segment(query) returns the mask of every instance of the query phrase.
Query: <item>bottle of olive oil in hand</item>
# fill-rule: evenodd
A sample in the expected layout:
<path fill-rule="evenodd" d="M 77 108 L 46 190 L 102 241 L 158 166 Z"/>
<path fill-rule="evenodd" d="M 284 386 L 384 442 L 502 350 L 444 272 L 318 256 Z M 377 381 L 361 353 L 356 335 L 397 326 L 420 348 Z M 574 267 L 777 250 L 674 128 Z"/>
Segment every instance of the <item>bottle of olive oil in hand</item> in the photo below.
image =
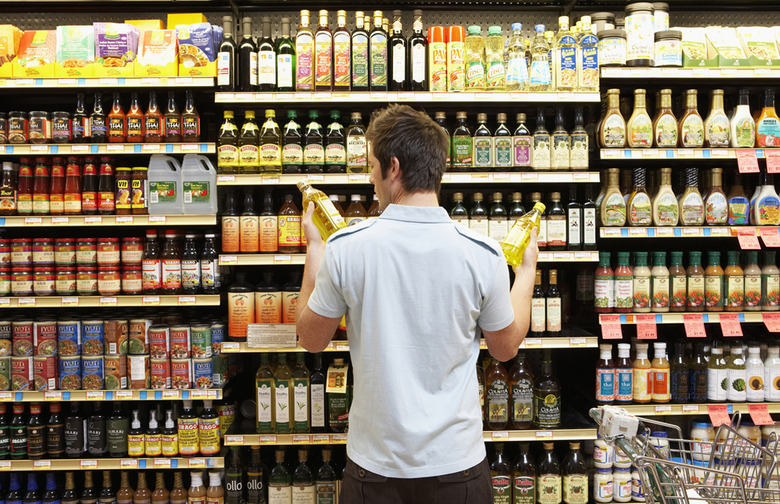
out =
<path fill-rule="evenodd" d="M 327 240 L 328 237 L 340 229 L 346 227 L 345 221 L 328 197 L 322 191 L 315 189 L 304 180 L 300 180 L 297 185 L 303 195 L 303 213 L 308 208 L 309 202 L 313 202 L 315 206 L 313 219 L 315 224 L 319 230 L 323 240 Z"/>
<path fill-rule="evenodd" d="M 546 208 L 543 203 L 537 202 L 531 211 L 517 219 L 502 244 L 502 249 L 509 265 L 515 267 L 519 266 L 522 262 L 522 257 L 525 249 L 530 242 L 531 234 L 531 230 L 535 227 L 538 231 L 541 220 L 541 216 Z"/>

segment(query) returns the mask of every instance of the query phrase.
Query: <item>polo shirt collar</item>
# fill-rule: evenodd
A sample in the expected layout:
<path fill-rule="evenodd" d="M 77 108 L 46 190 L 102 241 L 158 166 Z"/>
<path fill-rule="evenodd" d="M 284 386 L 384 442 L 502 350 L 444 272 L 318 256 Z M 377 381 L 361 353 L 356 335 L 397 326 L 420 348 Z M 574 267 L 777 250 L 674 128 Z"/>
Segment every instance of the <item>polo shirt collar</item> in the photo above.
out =
<path fill-rule="evenodd" d="M 434 207 L 426 207 L 391 204 L 383 211 L 379 218 L 399 221 L 423 223 L 448 223 L 452 222 L 450 217 L 446 210 L 440 206 Z"/>

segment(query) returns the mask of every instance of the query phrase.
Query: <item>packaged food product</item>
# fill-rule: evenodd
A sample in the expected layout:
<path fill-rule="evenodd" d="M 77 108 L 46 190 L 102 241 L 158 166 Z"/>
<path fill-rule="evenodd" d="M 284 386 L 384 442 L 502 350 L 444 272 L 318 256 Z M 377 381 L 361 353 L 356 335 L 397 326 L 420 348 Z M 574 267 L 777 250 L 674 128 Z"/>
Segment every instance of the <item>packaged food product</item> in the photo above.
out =
<path fill-rule="evenodd" d="M 2 356 L 4 357 L 0 357 L 0 390 L 5 391 L 10 390 L 11 386 L 11 357 L 7 356 Z"/>
<path fill-rule="evenodd" d="M 33 374 L 32 357 L 11 357 L 11 389 L 15 391 L 20 391 L 31 390 L 33 385 Z"/>
<path fill-rule="evenodd" d="M 104 388 L 103 370 L 103 355 L 97 356 L 86 356 L 82 357 L 82 388 L 85 390 L 100 390 Z"/>
<path fill-rule="evenodd" d="M 214 49 L 214 45 L 212 26 L 208 23 L 196 23 L 198 24 L 176 26 L 176 30 L 178 42 L 179 63 L 186 68 L 197 67 L 203 67 L 216 60 L 216 53 Z"/>
<path fill-rule="evenodd" d="M 718 56 L 728 59 L 742 59 L 746 57 L 738 38 L 735 28 L 713 27 L 707 27 L 705 31 L 707 40 L 711 47 L 716 51 Z"/>
<path fill-rule="evenodd" d="M 99 72 L 106 75 L 119 74 L 121 72 L 112 72 L 108 70 L 126 68 L 132 70 L 132 62 L 136 59 L 138 47 L 139 31 L 135 26 L 121 23 L 109 23 L 95 22 L 93 26 L 96 53 L 95 57 Z"/>
<path fill-rule="evenodd" d="M 138 57 L 137 61 L 140 66 L 136 66 L 136 74 L 145 75 L 170 75 L 174 76 L 178 74 L 176 66 L 178 61 L 177 44 L 175 30 L 148 30 L 142 32 L 140 37 Z"/>
<path fill-rule="evenodd" d="M 14 77 L 53 77 L 54 73 L 54 68 L 53 64 L 56 58 L 56 48 L 57 33 L 53 30 L 31 30 L 23 33 L 20 42 L 18 54 L 14 61 L 13 73 Z"/>
<path fill-rule="evenodd" d="M 127 389 L 127 355 L 106 355 L 104 358 L 104 381 L 105 389 L 109 390 L 116 389 Z"/>
<path fill-rule="evenodd" d="M 130 389 L 146 389 L 150 388 L 150 380 L 149 355 L 129 355 L 127 359 L 128 361 L 128 370 L 130 381 Z"/>
<path fill-rule="evenodd" d="M 59 358 L 59 390 L 76 390 L 81 389 L 81 356 L 61 356 Z"/>
<path fill-rule="evenodd" d="M 58 361 L 56 356 L 50 356 L 46 357 L 33 357 L 34 377 L 34 390 L 40 391 L 55 390 L 57 383 L 57 371 Z"/>
<path fill-rule="evenodd" d="M 741 43 L 745 53 L 749 56 L 753 56 L 761 60 L 766 61 L 774 60 L 778 58 L 778 50 L 774 34 L 772 28 L 752 26 L 754 27 L 737 27 L 737 34 Z"/>
<path fill-rule="evenodd" d="M 8 77 L 12 76 L 11 61 L 17 56 L 22 33 L 19 29 L 12 25 L 0 25 L 0 77 Z"/>
<path fill-rule="evenodd" d="M 56 54 L 57 70 L 55 74 L 66 76 L 92 76 L 92 65 L 95 60 L 95 44 L 93 27 L 89 25 L 63 25 L 56 28 Z"/>

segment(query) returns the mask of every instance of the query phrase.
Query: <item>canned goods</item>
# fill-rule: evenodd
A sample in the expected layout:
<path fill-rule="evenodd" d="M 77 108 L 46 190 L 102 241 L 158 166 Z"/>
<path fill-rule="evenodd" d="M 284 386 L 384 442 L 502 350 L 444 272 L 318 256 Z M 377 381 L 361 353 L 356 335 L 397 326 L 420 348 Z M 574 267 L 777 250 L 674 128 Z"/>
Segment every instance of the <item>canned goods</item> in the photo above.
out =
<path fill-rule="evenodd" d="M 82 382 L 81 365 L 81 356 L 65 356 L 59 355 L 59 390 L 76 390 L 81 389 Z"/>
<path fill-rule="evenodd" d="M 25 296 L 29 296 L 33 294 L 33 278 L 32 270 L 27 268 L 13 268 L 11 279 L 11 294 L 18 297 Z"/>
<path fill-rule="evenodd" d="M 33 321 L 14 321 L 12 324 L 13 355 L 19 357 L 33 355 Z"/>
<path fill-rule="evenodd" d="M 143 291 L 143 276 L 141 266 L 135 267 L 132 266 L 123 268 L 121 287 L 123 293 L 127 295 L 140 295 Z"/>
<path fill-rule="evenodd" d="M 59 238 L 55 240 L 54 257 L 55 265 L 59 267 L 62 266 L 76 266 L 76 251 L 75 240 L 72 238 Z"/>
<path fill-rule="evenodd" d="M 80 266 L 77 268 L 76 285 L 77 294 L 82 295 L 95 295 L 97 292 L 97 269 L 93 267 L 88 267 Z"/>
<path fill-rule="evenodd" d="M 2 320 L 0 323 L 0 356 L 10 356 L 12 353 L 12 325 L 11 321 L 7 320 Z"/>
<path fill-rule="evenodd" d="M 87 266 L 94 266 L 97 262 L 97 240 L 94 238 L 78 238 L 76 244 L 76 260 L 77 264 Z"/>
<path fill-rule="evenodd" d="M 35 240 L 35 243 L 32 247 L 32 262 L 33 266 L 49 266 L 53 265 L 55 261 L 54 252 L 54 242 L 52 239 L 40 238 Z"/>
<path fill-rule="evenodd" d="M 171 357 L 174 359 L 178 359 L 189 358 L 191 355 L 191 350 L 190 327 L 183 325 L 175 325 L 170 328 L 170 347 Z"/>
<path fill-rule="evenodd" d="M 152 359 L 168 359 L 170 356 L 170 335 L 169 328 L 164 325 L 154 325 L 148 328 L 149 352 Z"/>
<path fill-rule="evenodd" d="M 151 321 L 147 319 L 133 319 L 129 321 L 129 339 L 128 350 L 130 355 L 140 355 L 149 353 L 149 346 L 147 332 L 151 325 Z"/>
<path fill-rule="evenodd" d="M 104 358 L 104 385 L 106 390 L 127 389 L 127 355 L 106 355 Z"/>
<path fill-rule="evenodd" d="M 0 390 L 7 391 L 11 389 L 11 357 L 5 356 L 0 358 Z"/>
<path fill-rule="evenodd" d="M 57 323 L 58 333 L 58 352 L 60 356 L 76 356 L 81 354 L 81 321 L 60 321 Z"/>
<path fill-rule="evenodd" d="M 212 355 L 211 328 L 209 324 L 195 324 L 190 327 L 191 353 L 193 358 L 210 358 Z"/>
<path fill-rule="evenodd" d="M 150 388 L 149 357 L 148 355 L 130 355 L 127 357 L 128 361 L 128 373 L 130 381 L 130 389 L 146 389 Z"/>
<path fill-rule="evenodd" d="M 55 290 L 58 295 L 63 296 L 74 295 L 77 293 L 76 276 L 76 270 L 70 267 L 61 269 L 58 267 L 55 277 Z"/>
<path fill-rule="evenodd" d="M 212 359 L 210 358 L 197 358 L 192 360 L 192 371 L 193 381 L 195 388 L 214 388 Z"/>
<path fill-rule="evenodd" d="M 141 265 L 143 258 L 143 244 L 141 238 L 137 237 L 125 237 L 122 239 L 121 252 L 121 261 L 123 265 Z"/>
<path fill-rule="evenodd" d="M 120 247 L 118 238 L 101 238 L 97 240 L 97 262 L 98 266 L 117 266 L 120 262 Z"/>
<path fill-rule="evenodd" d="M 106 354 L 117 355 L 126 355 L 128 352 L 128 345 L 129 329 L 127 320 L 117 319 L 112 319 L 104 321 L 105 333 L 105 344 Z"/>
<path fill-rule="evenodd" d="M 20 391 L 31 390 L 33 385 L 33 374 L 32 357 L 11 357 L 11 389 L 15 391 Z"/>
<path fill-rule="evenodd" d="M 37 268 L 34 270 L 33 281 L 33 291 L 36 296 L 45 296 L 54 295 L 56 287 L 56 280 L 54 272 L 54 269 L 49 267 L 41 269 Z"/>
<path fill-rule="evenodd" d="M 102 266 L 104 267 L 99 267 L 97 282 L 98 293 L 103 296 L 111 296 L 119 294 L 121 291 L 121 276 L 118 269 L 112 266 L 108 267 Z"/>
<path fill-rule="evenodd" d="M 224 335 L 225 325 L 220 322 L 213 322 L 211 326 L 212 354 L 217 355 L 221 353 L 221 345 L 224 340 Z"/>
<path fill-rule="evenodd" d="M 82 322 L 82 355 L 87 356 L 104 355 L 104 320 L 86 320 Z"/>
<path fill-rule="evenodd" d="M 171 359 L 171 386 L 175 389 L 187 389 L 191 388 L 191 359 Z"/>
<path fill-rule="evenodd" d="M 162 359 L 150 359 L 151 388 L 156 389 L 167 389 L 171 388 L 171 364 L 169 359 L 166 358 Z"/>
<path fill-rule="evenodd" d="M 34 379 L 34 389 L 38 391 L 55 390 L 57 387 L 57 356 L 50 356 L 42 357 L 33 357 Z"/>
<path fill-rule="evenodd" d="M 104 383 L 103 375 L 104 371 L 104 366 L 103 355 L 97 356 L 82 356 L 82 389 L 87 390 L 102 390 Z"/>
<path fill-rule="evenodd" d="M 53 356 L 57 355 L 57 339 L 58 327 L 56 321 L 36 321 L 34 324 L 33 338 L 34 356 Z"/>

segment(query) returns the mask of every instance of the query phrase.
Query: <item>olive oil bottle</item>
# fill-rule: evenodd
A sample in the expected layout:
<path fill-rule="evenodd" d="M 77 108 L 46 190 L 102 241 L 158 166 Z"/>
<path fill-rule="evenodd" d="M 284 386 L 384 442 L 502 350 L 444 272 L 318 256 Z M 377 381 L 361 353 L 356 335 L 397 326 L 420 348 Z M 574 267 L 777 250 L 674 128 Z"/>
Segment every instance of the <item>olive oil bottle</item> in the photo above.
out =
<path fill-rule="evenodd" d="M 313 220 L 324 240 L 340 229 L 346 227 L 346 223 L 343 218 L 325 193 L 312 187 L 308 182 L 301 180 L 297 185 L 303 196 L 303 206 L 302 210 L 304 213 L 312 201 L 315 205 Z"/>
<path fill-rule="evenodd" d="M 518 218 L 510 230 L 502 244 L 502 249 L 509 265 L 515 267 L 519 266 L 522 262 L 523 253 L 530 242 L 531 236 L 531 232 L 534 227 L 539 230 L 542 214 L 546 208 L 543 203 L 539 202 L 534 205 L 532 210 L 526 214 Z"/>

